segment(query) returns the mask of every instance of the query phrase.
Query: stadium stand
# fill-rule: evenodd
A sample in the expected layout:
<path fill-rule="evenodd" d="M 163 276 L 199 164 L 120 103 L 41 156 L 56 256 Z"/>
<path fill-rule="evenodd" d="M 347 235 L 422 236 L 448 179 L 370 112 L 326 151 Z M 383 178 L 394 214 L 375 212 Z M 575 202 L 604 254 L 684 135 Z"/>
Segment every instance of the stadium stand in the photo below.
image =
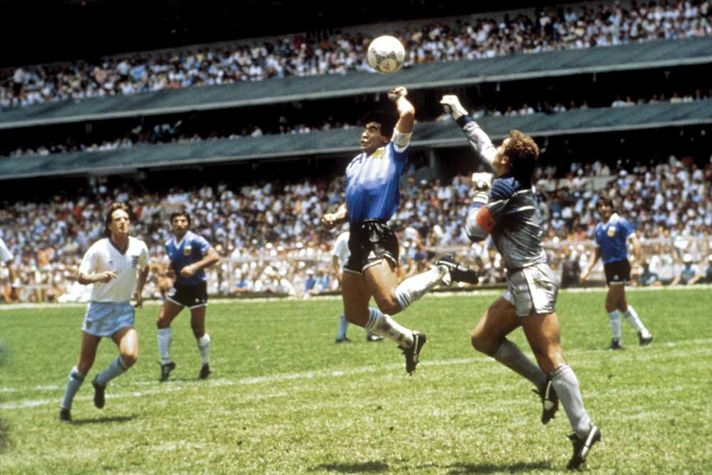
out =
<path fill-rule="evenodd" d="M 423 266 L 434 253 L 453 250 L 466 257 L 490 284 L 502 279 L 499 260 L 486 246 L 469 246 L 458 228 L 468 204 L 468 173 L 473 170 L 462 134 L 451 124 L 436 120 L 440 93 L 455 90 L 465 98 L 493 138 L 500 138 L 514 127 L 535 135 L 543 151 L 539 185 L 552 263 L 558 268 L 564 259 L 585 260 L 590 250 L 593 193 L 609 185 L 642 232 L 650 266 L 665 283 L 672 279 L 684 251 L 700 262 L 710 253 L 711 183 L 707 129 L 712 119 L 712 107 L 705 80 L 712 65 L 709 1 L 641 4 L 598 3 L 523 11 L 507 21 L 500 13 L 456 19 L 414 22 L 404 29 L 412 65 L 392 77 L 361 72 L 366 33 L 332 32 L 319 45 L 344 61 L 315 66 L 319 47 L 304 47 L 309 54 L 296 70 L 265 76 L 263 64 L 256 66 L 251 80 L 220 70 L 247 56 L 240 52 L 224 62 L 223 46 L 211 53 L 209 46 L 103 59 L 107 64 L 75 63 L 42 67 L 10 68 L 0 75 L 0 133 L 5 150 L 46 147 L 60 136 L 114 138 L 95 142 L 98 149 L 34 155 L 23 153 L 0 159 L 0 179 L 4 188 L 0 232 L 15 254 L 19 280 L 10 284 L 0 270 L 4 298 L 26 301 L 81 299 L 81 287 L 71 286 L 78 257 L 99 234 L 102 209 L 112 199 L 129 200 L 137 212 L 138 233 L 145 237 L 156 257 L 153 276 L 160 274 L 166 212 L 185 202 L 192 207 L 198 229 L 218 245 L 224 258 L 220 267 L 211 270 L 211 293 L 226 295 L 260 293 L 299 294 L 306 266 L 329 261 L 330 236 L 317 226 L 319 213 L 338 203 L 344 162 L 357 150 L 357 132 L 336 125 L 355 124 L 361 111 L 374 105 L 381 93 L 395 83 L 407 85 L 423 118 L 417 126 L 407 187 L 396 225 L 403 237 L 404 273 Z M 308 134 L 280 134 L 278 118 L 285 114 L 288 124 L 308 124 Z M 135 129 L 137 120 L 150 135 L 147 140 L 126 141 L 126 131 Z M 174 89 L 160 79 L 169 64 L 179 81 Z M 196 127 L 191 139 L 173 140 L 182 126 Z M 154 277 L 149 292 L 158 297 L 162 284 Z M 339 56 L 338 49 L 352 50 L 358 61 Z M 113 85 L 98 90 L 97 74 Z M 316 40 L 304 35 L 297 45 Z M 257 45 L 254 56 L 259 59 L 264 51 Z M 298 77 L 319 72 L 338 73 Z"/>

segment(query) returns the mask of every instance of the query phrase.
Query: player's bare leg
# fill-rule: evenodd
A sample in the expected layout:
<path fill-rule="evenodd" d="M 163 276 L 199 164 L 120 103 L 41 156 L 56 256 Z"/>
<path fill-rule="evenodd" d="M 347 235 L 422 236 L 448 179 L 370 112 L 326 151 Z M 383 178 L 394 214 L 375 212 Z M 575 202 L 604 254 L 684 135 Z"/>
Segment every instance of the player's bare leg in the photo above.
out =
<path fill-rule="evenodd" d="M 523 319 L 517 316 L 514 306 L 504 298 L 500 298 L 490 306 L 471 333 L 471 343 L 476 350 L 493 357 L 499 362 L 533 383 L 535 387 L 535 392 L 539 395 L 543 405 L 542 423 L 546 424 L 551 420 L 558 409 L 556 396 L 544 371 L 527 357 L 516 344 L 505 337 L 522 324 Z"/>
<path fill-rule="evenodd" d="M 81 347 L 79 359 L 76 365 L 69 373 L 67 384 L 61 405 L 60 414 L 60 420 L 64 422 L 71 422 L 71 409 L 74 397 L 80 388 L 93 364 L 95 360 L 97 349 L 101 339 L 102 338 L 82 331 Z"/>
<path fill-rule="evenodd" d="M 560 326 L 558 317 L 555 312 L 550 314 L 532 315 L 523 319 L 522 326 L 528 341 L 540 366 L 550 378 L 555 391 L 565 411 L 574 432 L 570 437 L 574 445 L 574 454 L 569 463 L 569 468 L 578 468 L 584 461 L 592 445 L 600 440 L 600 432 L 590 419 L 584 407 L 583 401 L 578 380 L 573 370 L 565 361 L 560 343 Z"/>
<path fill-rule="evenodd" d="M 607 312 L 609 316 L 609 320 L 611 332 L 611 343 L 609 348 L 612 350 L 619 350 L 623 349 L 622 342 L 621 321 L 622 313 L 619 309 L 621 306 L 621 302 L 625 302 L 625 287 L 623 283 L 616 283 L 618 282 L 609 284 L 608 290 L 606 295 L 605 306 Z"/>
<path fill-rule="evenodd" d="M 197 345 L 200 353 L 201 367 L 199 374 L 199 379 L 207 379 L 207 378 L 211 372 L 209 365 L 210 361 L 211 339 L 209 334 L 205 330 L 205 320 L 207 309 L 207 305 L 202 305 L 202 306 L 191 308 L 191 327 L 197 342 Z"/>
<path fill-rule="evenodd" d="M 172 331 L 170 327 L 172 322 L 182 310 L 184 306 L 167 299 L 165 299 L 160 307 L 156 322 L 157 328 L 157 340 L 160 359 L 160 381 L 164 381 L 168 380 L 171 371 L 175 368 L 175 364 L 170 357 L 170 348 L 172 341 Z"/>
<path fill-rule="evenodd" d="M 94 403 L 97 408 L 103 408 L 105 403 L 105 390 L 108 382 L 126 372 L 129 368 L 135 364 L 138 358 L 139 349 L 138 335 L 134 327 L 126 327 L 116 332 L 112 335 L 112 339 L 117 346 L 119 351 L 119 356 L 112 361 L 107 368 L 94 378 L 92 382 L 95 391 L 94 398 Z"/>
<path fill-rule="evenodd" d="M 621 289 L 620 296 L 617 301 L 616 310 L 621 313 L 630 326 L 634 328 L 639 338 L 639 342 L 640 346 L 647 346 L 654 340 L 652 335 L 645 326 L 632 305 L 627 302 L 626 294 L 624 285 L 620 285 Z"/>
<path fill-rule="evenodd" d="M 344 304 L 344 313 L 348 321 L 363 327 L 373 334 L 393 340 L 403 349 L 406 360 L 406 371 L 411 375 L 417 365 L 420 351 L 426 340 L 424 335 L 404 327 L 380 309 L 382 305 L 386 308 L 390 305 L 396 305 L 395 300 L 388 300 L 388 295 L 393 295 L 388 289 L 392 290 L 397 283 L 397 278 L 394 267 L 383 260 L 377 264 L 370 267 L 361 275 L 349 272 L 344 272 L 342 283 L 342 296 Z M 374 297 L 379 308 L 369 308 L 369 302 L 373 291 L 378 292 L 378 298 Z"/>

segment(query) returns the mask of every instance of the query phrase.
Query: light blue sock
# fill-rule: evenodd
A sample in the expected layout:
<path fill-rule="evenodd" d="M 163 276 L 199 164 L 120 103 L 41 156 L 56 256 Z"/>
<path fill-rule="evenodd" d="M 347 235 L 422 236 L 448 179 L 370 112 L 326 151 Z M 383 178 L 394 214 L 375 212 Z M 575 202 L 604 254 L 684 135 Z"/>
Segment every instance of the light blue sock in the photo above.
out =
<path fill-rule="evenodd" d="M 75 396 L 84 381 L 86 376 L 79 372 L 75 366 L 70 372 L 68 376 L 67 386 L 66 387 L 65 392 L 61 406 L 62 408 L 69 409 L 72 407 L 72 403 Z"/>
<path fill-rule="evenodd" d="M 348 326 L 348 322 L 344 314 L 343 314 L 339 317 L 340 319 L 339 328 L 337 334 L 336 339 L 341 340 L 346 338 L 346 333 Z"/>
<path fill-rule="evenodd" d="M 106 369 L 95 378 L 95 382 L 104 386 L 106 386 L 110 380 L 114 379 L 122 374 L 128 370 L 123 364 L 119 356 L 112 361 Z"/>

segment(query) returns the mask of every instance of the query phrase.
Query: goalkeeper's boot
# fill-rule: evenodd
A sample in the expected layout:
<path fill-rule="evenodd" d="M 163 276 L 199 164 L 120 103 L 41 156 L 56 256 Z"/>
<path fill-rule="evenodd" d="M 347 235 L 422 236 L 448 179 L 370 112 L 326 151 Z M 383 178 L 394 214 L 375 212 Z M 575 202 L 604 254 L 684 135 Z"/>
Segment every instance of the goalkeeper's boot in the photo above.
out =
<path fill-rule="evenodd" d="M 406 372 L 411 375 L 413 374 L 419 362 L 419 356 L 421 351 L 427 340 L 426 335 L 419 332 L 413 332 L 413 344 L 407 348 L 401 348 L 405 359 Z"/>
<path fill-rule="evenodd" d="M 592 424 L 586 436 L 582 438 L 575 434 L 569 435 L 569 439 L 572 441 L 573 447 L 573 455 L 567 465 L 567 470 L 578 470 L 585 462 L 589 452 L 593 445 L 601 440 L 601 432 L 596 426 Z"/>
<path fill-rule="evenodd" d="M 161 364 L 160 367 L 160 377 L 159 381 L 164 382 L 168 380 L 171 372 L 176 368 L 176 364 L 172 361 L 167 362 L 169 363 Z"/>
<path fill-rule="evenodd" d="M 436 263 L 437 266 L 444 266 L 448 271 L 449 275 L 449 279 L 443 279 L 443 282 L 448 285 L 453 282 L 463 282 L 471 284 L 476 284 L 478 281 L 478 277 L 476 272 L 468 268 L 467 266 L 457 263 L 453 255 L 451 254 L 446 254 L 439 259 Z"/>
<path fill-rule="evenodd" d="M 548 378 L 543 391 L 536 389 L 532 390 L 540 397 L 542 404 L 542 410 L 541 421 L 545 426 L 550 420 L 554 418 L 559 406 L 559 401 L 558 396 L 554 388 L 551 380 Z"/>

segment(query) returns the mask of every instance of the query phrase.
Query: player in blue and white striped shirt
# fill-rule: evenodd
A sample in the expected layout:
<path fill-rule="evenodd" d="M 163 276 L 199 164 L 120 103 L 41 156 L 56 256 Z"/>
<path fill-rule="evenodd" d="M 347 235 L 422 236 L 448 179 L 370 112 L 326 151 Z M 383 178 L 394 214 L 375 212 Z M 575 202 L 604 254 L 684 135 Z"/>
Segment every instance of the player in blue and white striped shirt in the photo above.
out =
<path fill-rule="evenodd" d="M 351 161 L 346 170 L 346 203 L 335 212 L 323 216 L 322 223 L 330 228 L 348 220 L 350 227 L 349 248 L 351 255 L 343 268 L 342 295 L 346 319 L 372 333 L 395 341 L 404 352 L 407 373 L 412 374 L 418 364 L 420 352 L 427 339 L 425 335 L 402 326 L 390 316 L 403 310 L 431 289 L 442 282 L 449 283 L 453 280 L 473 281 L 477 275 L 449 259 L 441 259 L 433 269 L 398 283 L 397 269 L 399 245 L 395 234 L 386 224 L 398 209 L 400 178 L 406 164 L 415 115 L 415 108 L 407 98 L 407 90 L 402 86 L 388 92 L 388 97 L 396 106 L 398 118 L 394 129 L 392 120 L 384 113 L 371 114 L 365 118 L 360 143 L 362 152 Z M 379 309 L 368 307 L 372 296 Z"/>

